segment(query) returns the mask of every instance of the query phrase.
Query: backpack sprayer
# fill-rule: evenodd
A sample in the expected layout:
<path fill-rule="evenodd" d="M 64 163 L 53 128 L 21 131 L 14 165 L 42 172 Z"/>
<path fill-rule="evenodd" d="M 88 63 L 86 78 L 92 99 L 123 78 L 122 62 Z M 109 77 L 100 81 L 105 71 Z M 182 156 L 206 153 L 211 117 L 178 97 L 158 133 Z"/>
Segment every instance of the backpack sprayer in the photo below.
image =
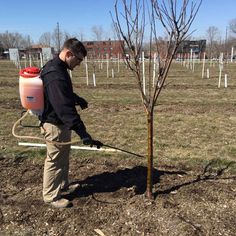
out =
<path fill-rule="evenodd" d="M 26 111 L 21 114 L 25 113 L 22 117 L 15 122 L 12 129 L 12 133 L 14 137 L 22 139 L 30 139 L 39 140 L 45 142 L 47 142 L 59 145 L 65 145 L 77 143 L 81 140 L 76 140 L 68 142 L 59 142 L 48 140 L 47 140 L 43 138 L 32 136 L 27 136 L 17 135 L 15 132 L 16 127 L 19 123 L 23 127 L 35 127 L 39 128 L 41 126 L 25 126 L 21 123 L 24 118 L 29 114 L 38 116 L 42 114 L 44 109 L 44 102 L 43 83 L 41 78 L 40 77 L 40 69 L 37 67 L 28 67 L 24 69 L 22 69 L 19 73 L 19 86 L 20 100 L 23 107 L 24 108 L 28 110 Z"/>
<path fill-rule="evenodd" d="M 68 142 L 59 142 L 53 141 L 38 137 L 32 136 L 26 136 L 18 135 L 14 132 L 18 124 L 21 124 L 22 127 L 35 127 L 39 128 L 41 126 L 25 126 L 21 123 L 24 118 L 29 114 L 38 116 L 42 114 L 44 109 L 44 102 L 43 83 L 40 77 L 40 69 L 37 67 L 29 67 L 22 69 L 19 73 L 20 77 L 19 78 L 19 84 L 20 100 L 22 105 L 27 111 L 22 113 L 26 113 L 20 117 L 14 124 L 12 128 L 12 133 L 14 137 L 22 139 L 41 140 L 39 141 L 47 142 L 58 145 L 67 145 L 77 143 L 80 141 L 79 139 Z M 144 156 L 108 145 L 102 145 L 109 148 L 101 148 L 99 149 L 91 147 L 87 147 L 71 146 L 71 148 L 78 149 L 88 150 L 111 151 L 122 152 L 126 153 L 140 157 L 144 157 Z M 19 145 L 26 146 L 44 147 L 47 144 L 27 143 L 19 143 Z"/>

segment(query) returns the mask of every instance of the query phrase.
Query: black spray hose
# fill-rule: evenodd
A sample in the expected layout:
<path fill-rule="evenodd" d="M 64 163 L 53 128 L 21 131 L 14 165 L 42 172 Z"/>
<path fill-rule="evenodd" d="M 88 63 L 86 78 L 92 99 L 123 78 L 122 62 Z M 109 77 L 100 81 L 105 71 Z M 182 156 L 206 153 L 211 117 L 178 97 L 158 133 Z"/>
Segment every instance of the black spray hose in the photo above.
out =
<path fill-rule="evenodd" d="M 107 144 L 103 144 L 104 147 L 108 147 L 122 152 L 133 155 L 138 157 L 142 157 L 145 158 L 145 156 L 131 152 L 123 149 L 112 146 Z"/>

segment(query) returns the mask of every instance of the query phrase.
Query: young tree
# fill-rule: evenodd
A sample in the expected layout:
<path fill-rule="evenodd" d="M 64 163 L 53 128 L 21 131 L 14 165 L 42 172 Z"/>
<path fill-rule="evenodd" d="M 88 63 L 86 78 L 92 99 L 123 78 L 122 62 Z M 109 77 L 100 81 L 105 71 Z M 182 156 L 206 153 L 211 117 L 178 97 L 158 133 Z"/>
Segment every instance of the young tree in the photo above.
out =
<path fill-rule="evenodd" d="M 190 27 L 200 7 L 202 0 L 161 0 L 116 0 L 113 21 L 115 27 L 119 38 L 125 41 L 125 46 L 128 48 L 130 56 L 126 61 L 128 66 L 134 73 L 147 117 L 148 141 L 148 153 L 147 157 L 148 161 L 147 168 L 147 185 L 146 194 L 148 198 L 153 198 L 153 154 L 154 150 L 153 145 L 153 133 L 154 109 L 158 98 L 166 80 L 171 64 L 177 49 L 181 42 L 187 38 Z M 145 38 L 148 34 L 149 42 L 149 55 L 147 75 L 147 81 L 144 81 L 142 75 L 142 67 L 140 59 L 143 48 L 144 36 Z M 154 52 L 157 52 L 158 71 L 157 76 L 153 87 L 153 77 L 152 73 L 153 59 Z M 159 29 L 163 29 L 166 33 L 167 37 L 165 41 L 159 39 Z"/>

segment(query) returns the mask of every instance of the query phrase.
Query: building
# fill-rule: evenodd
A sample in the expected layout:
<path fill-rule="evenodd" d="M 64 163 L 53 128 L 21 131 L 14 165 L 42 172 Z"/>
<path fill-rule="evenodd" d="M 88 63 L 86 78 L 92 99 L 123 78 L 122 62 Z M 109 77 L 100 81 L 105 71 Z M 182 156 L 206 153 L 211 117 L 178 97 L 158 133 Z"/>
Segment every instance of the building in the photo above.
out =
<path fill-rule="evenodd" d="M 178 48 L 176 54 L 176 58 L 181 59 L 186 59 L 190 58 L 191 52 L 193 56 L 193 58 L 198 59 L 202 59 L 203 57 L 203 55 L 206 50 L 206 40 L 193 40 L 195 41 L 190 40 L 186 40 L 182 42 Z"/>
<path fill-rule="evenodd" d="M 49 46 L 40 44 L 35 44 L 37 45 L 32 45 L 32 46 L 24 50 L 23 52 L 28 59 L 29 55 L 32 55 L 30 56 L 36 59 L 40 59 L 40 54 L 45 54 L 45 50 L 45 48 L 50 50 L 46 54 L 52 54 L 50 55 L 43 55 L 45 58 L 45 56 L 49 57 L 53 57 L 51 56 L 54 55 L 54 48 Z M 48 61 L 48 58 L 47 59 Z"/>
<path fill-rule="evenodd" d="M 105 41 L 87 41 L 83 42 L 87 50 L 88 54 L 88 58 L 103 59 L 110 58 L 108 59 L 117 58 L 119 57 L 122 58 L 124 57 L 123 52 L 124 45 L 124 41 L 120 40 L 109 40 Z"/>

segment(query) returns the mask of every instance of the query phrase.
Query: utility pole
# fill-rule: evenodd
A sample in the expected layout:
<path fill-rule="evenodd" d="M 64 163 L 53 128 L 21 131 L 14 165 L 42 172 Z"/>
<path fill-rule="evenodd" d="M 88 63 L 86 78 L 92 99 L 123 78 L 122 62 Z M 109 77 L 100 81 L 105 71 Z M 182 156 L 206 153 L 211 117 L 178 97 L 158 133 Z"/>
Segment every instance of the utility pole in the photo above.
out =
<path fill-rule="evenodd" d="M 228 36 L 228 28 L 226 25 L 225 39 L 225 43 L 224 47 L 226 59 L 227 62 L 228 56 L 227 46 Z"/>

